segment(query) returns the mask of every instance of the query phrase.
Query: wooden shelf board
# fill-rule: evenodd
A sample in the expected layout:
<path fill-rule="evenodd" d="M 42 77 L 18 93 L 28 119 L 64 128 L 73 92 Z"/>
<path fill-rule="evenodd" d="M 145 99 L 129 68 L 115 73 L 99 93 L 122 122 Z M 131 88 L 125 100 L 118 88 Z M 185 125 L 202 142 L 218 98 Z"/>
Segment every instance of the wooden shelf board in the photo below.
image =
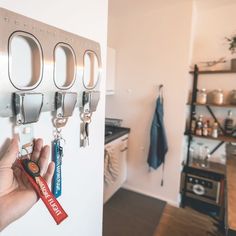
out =
<path fill-rule="evenodd" d="M 209 161 L 205 163 L 195 162 L 190 162 L 188 166 L 187 167 L 196 169 L 210 172 L 219 174 L 224 175 L 225 175 L 225 167 L 227 167 L 223 164 L 215 162 Z"/>
<path fill-rule="evenodd" d="M 213 107 L 228 108 L 236 108 L 236 105 L 229 104 L 225 104 L 219 105 L 207 103 L 208 104 L 203 104 L 193 103 L 193 105 L 198 106 L 209 106 Z M 191 105 L 190 101 L 189 103 L 188 101 L 187 105 Z"/>
<path fill-rule="evenodd" d="M 188 133 L 190 132 L 185 132 L 185 135 L 190 135 L 197 138 L 201 138 L 206 139 L 220 141 L 229 142 L 233 142 L 235 143 L 236 141 L 236 137 L 220 136 L 218 138 L 214 138 L 210 136 L 201 136 Z"/>
<path fill-rule="evenodd" d="M 207 70 L 205 71 L 198 71 L 198 74 L 225 74 L 232 73 L 236 73 L 236 71 L 230 70 L 214 70 L 216 71 L 211 70 Z M 194 71 L 191 71 L 188 73 L 193 74 L 194 74 Z"/>

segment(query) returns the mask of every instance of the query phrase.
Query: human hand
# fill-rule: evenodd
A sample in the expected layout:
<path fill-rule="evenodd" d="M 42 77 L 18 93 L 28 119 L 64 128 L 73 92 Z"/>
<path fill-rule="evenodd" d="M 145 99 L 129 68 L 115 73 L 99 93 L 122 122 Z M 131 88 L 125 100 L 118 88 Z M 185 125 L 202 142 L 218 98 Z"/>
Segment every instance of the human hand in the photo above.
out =
<path fill-rule="evenodd" d="M 17 138 L 13 138 L 7 150 L 4 155 L 0 159 L 0 231 L 8 225 L 22 216 L 37 202 L 38 198 L 36 193 L 29 182 L 16 161 L 17 156 L 19 151 Z M 43 142 L 41 138 L 34 141 L 34 148 L 32 154 L 30 155 L 30 159 L 37 162 L 39 164 L 41 172 L 40 173 L 44 178 L 50 186 L 54 171 L 54 163 L 52 162 L 48 165 L 49 154 L 50 150 L 49 146 L 43 146 Z"/>

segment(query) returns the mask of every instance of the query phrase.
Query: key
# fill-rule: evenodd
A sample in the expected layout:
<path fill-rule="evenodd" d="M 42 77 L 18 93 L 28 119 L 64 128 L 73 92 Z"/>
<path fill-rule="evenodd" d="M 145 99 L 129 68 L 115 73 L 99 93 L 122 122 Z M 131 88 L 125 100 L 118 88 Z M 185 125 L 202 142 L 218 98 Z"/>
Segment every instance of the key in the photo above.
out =
<path fill-rule="evenodd" d="M 24 172 L 23 172 L 26 176 L 28 180 L 31 184 L 32 186 L 44 203 L 57 224 L 59 224 L 65 219 L 69 216 L 67 214 L 64 210 L 60 204 L 56 199 L 50 190 L 45 180 L 40 175 L 40 169 L 39 165 L 35 162 L 31 160 L 27 159 L 18 159 L 17 161 Z"/>
<path fill-rule="evenodd" d="M 83 121 L 80 125 L 80 146 L 82 147 L 86 147 L 88 144 L 88 135 L 87 137 L 88 131 L 88 127 L 85 126 L 89 126 L 84 122 Z"/>
<path fill-rule="evenodd" d="M 85 125 L 85 137 L 87 145 L 89 145 L 89 123 L 86 122 Z"/>

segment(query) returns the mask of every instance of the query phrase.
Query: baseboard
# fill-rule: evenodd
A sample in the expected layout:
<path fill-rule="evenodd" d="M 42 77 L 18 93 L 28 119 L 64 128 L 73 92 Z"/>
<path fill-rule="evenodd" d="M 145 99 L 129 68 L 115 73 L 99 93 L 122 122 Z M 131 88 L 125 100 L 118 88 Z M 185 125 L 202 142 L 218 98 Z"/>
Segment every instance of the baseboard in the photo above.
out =
<path fill-rule="evenodd" d="M 169 199 L 164 198 L 160 196 L 158 196 L 148 192 L 144 192 L 139 189 L 129 185 L 126 182 L 123 186 L 122 184 L 122 188 L 132 191 L 145 195 L 151 197 L 167 202 L 168 204 L 176 207 L 179 207 L 179 203 L 178 201 L 174 201 Z"/>

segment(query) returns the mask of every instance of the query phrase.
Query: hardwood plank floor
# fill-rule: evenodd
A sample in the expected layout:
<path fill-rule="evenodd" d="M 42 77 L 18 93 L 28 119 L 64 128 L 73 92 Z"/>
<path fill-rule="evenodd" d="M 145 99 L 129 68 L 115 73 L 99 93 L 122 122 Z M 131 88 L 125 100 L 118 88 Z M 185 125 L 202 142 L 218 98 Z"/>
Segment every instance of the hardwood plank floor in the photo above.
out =
<path fill-rule="evenodd" d="M 103 224 L 103 236 L 224 236 L 224 234 L 219 232 L 215 224 L 216 222 L 210 217 L 190 208 L 179 208 L 171 206 L 162 201 L 147 196 L 123 189 L 121 189 L 104 205 Z"/>
<path fill-rule="evenodd" d="M 215 225 L 215 221 L 210 217 L 206 215 L 200 213 L 190 208 L 179 208 L 168 205 L 166 205 L 164 210 L 159 224 L 157 227 L 155 232 L 153 236 L 222 236 L 225 234 L 220 233 Z"/>

